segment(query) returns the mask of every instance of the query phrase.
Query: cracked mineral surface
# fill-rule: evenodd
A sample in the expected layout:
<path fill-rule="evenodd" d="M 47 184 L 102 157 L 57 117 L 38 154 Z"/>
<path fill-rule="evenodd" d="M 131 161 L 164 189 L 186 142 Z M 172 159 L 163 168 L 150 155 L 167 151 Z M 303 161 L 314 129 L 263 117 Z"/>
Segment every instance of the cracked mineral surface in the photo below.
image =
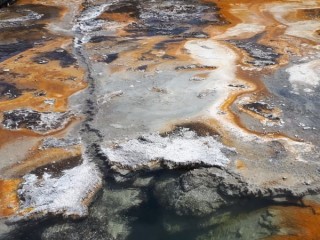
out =
<path fill-rule="evenodd" d="M 320 145 L 320 104 L 320 2 L 316 0 L 287 1 L 283 0 L 82 0 L 60 1 L 56 0 L 0 0 L 0 118 L 0 240 L 106 239 L 111 240 L 170 239 L 174 240 L 247 239 L 320 239 Z"/>

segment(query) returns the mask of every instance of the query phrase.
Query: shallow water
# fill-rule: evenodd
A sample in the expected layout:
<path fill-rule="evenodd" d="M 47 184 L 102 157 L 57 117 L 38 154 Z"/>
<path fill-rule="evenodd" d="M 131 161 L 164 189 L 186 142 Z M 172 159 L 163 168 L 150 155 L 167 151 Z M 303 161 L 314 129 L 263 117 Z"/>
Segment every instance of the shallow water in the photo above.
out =
<path fill-rule="evenodd" d="M 116 183 L 113 179 L 108 179 L 108 184 L 98 196 L 96 200 L 91 207 L 90 214 L 88 218 L 82 220 L 72 221 L 64 221 L 58 218 L 54 220 L 50 220 L 32 223 L 28 222 L 26 226 L 21 225 L 18 231 L 6 239 L 19 239 L 23 240 L 32 239 L 125 239 L 133 240 L 140 239 L 202 239 L 261 239 L 268 236 L 277 231 L 277 227 L 272 225 L 272 222 L 265 220 L 268 216 L 268 207 L 278 205 L 269 201 L 259 201 L 247 199 L 242 199 L 234 205 L 220 210 L 214 214 L 210 214 L 206 216 L 177 215 L 174 211 L 166 210 L 160 203 L 154 193 L 154 187 L 158 181 L 162 181 L 166 179 L 175 179 L 186 171 L 170 172 L 159 171 L 151 174 L 141 174 L 141 176 L 135 176 L 133 181 L 125 183 Z M 148 181 L 149 185 L 137 187 L 137 181 L 146 184 Z M 146 180 L 151 177 L 152 181 Z"/>

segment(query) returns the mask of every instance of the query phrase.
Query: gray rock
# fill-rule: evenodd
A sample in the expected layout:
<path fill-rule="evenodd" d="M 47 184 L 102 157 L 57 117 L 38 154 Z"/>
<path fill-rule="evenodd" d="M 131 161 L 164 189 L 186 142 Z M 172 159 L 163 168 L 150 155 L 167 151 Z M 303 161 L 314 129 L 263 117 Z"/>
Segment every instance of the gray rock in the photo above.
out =
<path fill-rule="evenodd" d="M 236 181 L 233 176 L 218 168 L 212 168 L 208 169 L 197 169 L 186 173 L 175 179 L 168 179 L 156 183 L 154 192 L 162 207 L 172 210 L 178 215 L 206 216 L 215 212 L 223 207 L 233 204 L 234 200 L 226 198 L 226 192 L 220 192 L 218 191 L 220 187 L 226 179 Z"/>
<path fill-rule="evenodd" d="M 244 240 L 253 239 L 251 240 L 263 239 L 271 235 L 273 231 L 259 224 L 259 220 L 264 213 L 265 215 L 266 209 L 262 209 L 260 210 L 251 212 L 248 214 L 240 214 L 225 222 L 217 228 L 210 230 L 206 233 L 199 235 L 195 240 L 213 240 L 211 239 L 220 240 L 236 240 L 234 239 Z"/>

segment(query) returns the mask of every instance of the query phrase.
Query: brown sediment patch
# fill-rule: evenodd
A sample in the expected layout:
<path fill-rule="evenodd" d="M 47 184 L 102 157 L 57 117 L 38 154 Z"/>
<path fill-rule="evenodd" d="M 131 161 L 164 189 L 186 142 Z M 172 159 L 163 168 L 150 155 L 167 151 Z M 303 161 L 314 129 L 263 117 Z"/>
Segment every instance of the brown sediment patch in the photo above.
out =
<path fill-rule="evenodd" d="M 236 160 L 235 163 L 236 168 L 239 170 L 243 170 L 247 168 L 246 164 L 241 160 Z"/>
<path fill-rule="evenodd" d="M 19 208 L 19 199 L 17 194 L 17 190 L 21 181 L 21 179 L 0 179 L 0 218 L 7 217 L 8 217 L 14 214 Z"/>
<path fill-rule="evenodd" d="M 89 58 L 93 61 L 96 62 L 103 62 L 109 64 L 117 60 L 118 58 L 118 53 L 108 53 L 110 54 L 99 55 L 101 54 L 96 54 Z"/>
<path fill-rule="evenodd" d="M 201 0 L 204 2 L 212 2 L 216 4 L 220 9 L 220 13 L 224 18 L 228 20 L 230 24 L 223 26 L 209 26 L 205 28 L 205 32 L 210 34 L 211 37 L 213 37 L 223 33 L 230 28 L 240 23 L 252 23 L 265 25 L 268 26 L 273 19 L 266 18 L 262 16 L 262 12 L 261 7 L 264 3 L 269 3 L 273 1 L 262 0 L 253 2 L 249 0 L 242 0 L 238 1 L 232 0 Z"/>
<path fill-rule="evenodd" d="M 114 65 L 110 67 L 112 73 L 114 73 L 126 70 L 129 65 L 131 69 L 136 69 L 142 65 L 148 64 L 148 71 L 152 71 L 156 70 L 156 66 L 160 64 L 168 64 L 172 62 L 186 61 L 190 60 L 189 55 L 185 52 L 184 45 L 187 40 L 183 40 L 176 42 L 171 42 L 166 44 L 166 48 L 162 54 L 158 54 L 157 50 L 154 49 L 154 46 L 158 44 L 168 40 L 168 37 L 156 36 L 148 39 L 144 39 L 139 41 L 139 47 L 129 51 L 123 52 L 118 54 L 118 63 L 121 64 L 122 61 L 125 61 L 127 63 L 125 65 Z M 171 59 L 169 57 L 164 63 L 162 59 L 163 55 L 171 56 L 175 57 Z"/>
<path fill-rule="evenodd" d="M 139 16 L 139 8 L 137 3 L 132 3 L 129 1 L 126 1 L 122 2 L 117 3 L 119 4 L 111 5 L 102 15 L 117 14 L 121 14 L 125 16 L 129 17 L 136 20 Z"/>
<path fill-rule="evenodd" d="M 320 239 L 320 207 L 319 203 L 311 202 L 303 202 L 307 207 L 289 206 L 277 206 L 271 208 L 276 214 L 279 219 L 280 223 L 276 225 L 281 229 L 279 235 L 276 235 L 266 238 L 266 240 L 315 240 Z"/>
<path fill-rule="evenodd" d="M 48 149 L 40 150 L 36 147 L 30 151 L 30 155 L 26 157 L 26 159 L 22 162 L 1 170 L 1 175 L 8 177 L 20 177 L 34 170 L 34 169 L 41 168 L 39 171 L 40 173 L 43 168 L 61 169 L 69 164 L 76 162 L 80 162 L 81 157 L 82 153 L 82 147 L 78 145 L 73 147 L 63 148 L 52 148 Z M 53 163 L 55 165 L 48 166 Z"/>
<path fill-rule="evenodd" d="M 24 130 L 18 131 L 14 131 L 1 128 L 0 129 L 0 137 L 1 135 L 0 142 L 0 147 L 13 141 L 23 136 L 27 136 L 36 137 L 40 135 L 38 134 L 30 131 Z"/>
<path fill-rule="evenodd" d="M 184 47 L 184 46 L 187 41 L 188 40 L 183 40 L 180 42 L 172 43 L 168 44 L 167 48 L 166 49 L 166 54 L 171 55 L 169 56 L 174 56 L 176 57 L 175 61 L 186 61 L 190 60 L 190 57 L 186 51 Z"/>
<path fill-rule="evenodd" d="M 58 7 L 57 9 L 59 10 L 59 14 L 56 14 L 56 17 L 60 18 L 64 16 L 66 13 L 68 9 L 62 4 L 58 4 L 57 1 L 53 0 L 20 0 L 16 2 L 17 7 L 18 6 L 29 5 L 37 5 L 41 7 L 42 6 L 46 7 L 47 11 L 48 9 L 48 7 L 52 7 L 54 6 Z M 47 13 L 50 13 L 48 10 Z"/>
<path fill-rule="evenodd" d="M 211 37 L 221 34 L 231 27 L 235 26 L 236 24 L 241 22 L 240 18 L 239 18 L 234 15 L 230 13 L 230 9 L 232 4 L 229 4 L 231 3 L 227 1 L 213 0 L 202 0 L 202 2 L 207 3 L 207 2 L 212 3 L 212 2 L 216 4 L 220 9 L 220 16 L 221 14 L 223 18 L 229 21 L 229 24 L 228 24 L 224 26 L 209 26 L 204 28 L 204 32 L 209 33 Z"/>
<path fill-rule="evenodd" d="M 304 20 L 319 20 L 320 18 L 320 7 L 318 8 L 298 9 L 296 11 L 292 11 L 287 14 L 284 18 L 288 21 Z"/>
<path fill-rule="evenodd" d="M 68 112 L 63 112 L 59 113 L 55 112 L 41 112 L 35 111 L 28 109 L 14 109 L 16 110 L 8 111 L 4 112 L 2 116 L 3 120 L 2 121 L 2 125 L 4 128 L 13 130 L 26 129 L 42 134 L 46 134 L 54 132 L 63 129 L 71 121 L 74 116 Z"/>
<path fill-rule="evenodd" d="M 17 88 L 16 88 L 14 84 L 10 84 L 3 82 L 0 81 L 0 101 L 3 100 L 10 100 L 19 97 L 21 94 L 21 90 Z"/>
<path fill-rule="evenodd" d="M 170 135 L 170 133 L 171 133 L 178 130 L 182 128 L 186 128 L 193 131 L 197 133 L 198 136 L 218 136 L 220 135 L 216 130 L 215 128 L 205 122 L 201 121 L 188 121 L 184 122 L 180 122 L 167 127 L 167 128 L 163 130 L 161 135 L 164 136 Z"/>
<path fill-rule="evenodd" d="M 59 155 L 57 154 L 58 161 L 55 160 L 45 165 L 38 167 L 34 170 L 33 170 L 29 173 L 35 174 L 39 176 L 45 174 L 43 173 L 48 173 L 54 176 L 56 176 L 60 175 L 62 171 L 73 168 L 81 164 L 82 162 L 81 153 L 74 153 L 69 156 L 70 152 L 68 150 L 68 153 L 59 158 Z"/>
<path fill-rule="evenodd" d="M 169 93 L 168 92 L 166 89 L 157 87 L 152 87 L 151 90 L 153 92 L 165 94 Z"/>
<path fill-rule="evenodd" d="M 114 21 L 122 23 L 122 22 L 127 23 L 134 22 L 136 19 L 129 13 L 108 13 L 106 12 L 102 14 L 97 18 L 99 19 L 111 21 Z"/>
<path fill-rule="evenodd" d="M 207 78 L 208 77 L 210 73 L 201 73 L 196 75 L 193 77 L 203 78 Z"/>

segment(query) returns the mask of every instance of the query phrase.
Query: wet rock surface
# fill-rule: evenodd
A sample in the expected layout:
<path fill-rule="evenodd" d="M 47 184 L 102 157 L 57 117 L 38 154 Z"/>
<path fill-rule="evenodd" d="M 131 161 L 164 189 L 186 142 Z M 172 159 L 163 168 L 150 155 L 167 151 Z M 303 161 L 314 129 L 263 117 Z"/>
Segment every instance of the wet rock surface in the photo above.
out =
<path fill-rule="evenodd" d="M 205 216 L 219 211 L 228 205 L 232 205 L 233 201 L 228 198 L 228 193 L 224 191 L 223 182 L 224 181 L 234 182 L 235 184 L 239 183 L 236 178 L 230 176 L 222 170 L 214 168 L 209 169 L 195 170 L 188 173 L 184 174 L 177 179 L 166 180 L 162 182 L 157 183 L 155 189 L 155 194 L 161 205 L 165 208 L 173 210 L 177 215 L 181 215 Z"/>

